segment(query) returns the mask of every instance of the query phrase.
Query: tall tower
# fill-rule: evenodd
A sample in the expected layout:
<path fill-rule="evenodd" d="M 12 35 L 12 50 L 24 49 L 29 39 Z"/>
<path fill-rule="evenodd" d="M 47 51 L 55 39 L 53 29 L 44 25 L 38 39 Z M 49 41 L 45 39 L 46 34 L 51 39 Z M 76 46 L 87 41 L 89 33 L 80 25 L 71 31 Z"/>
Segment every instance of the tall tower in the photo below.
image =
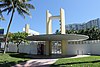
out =
<path fill-rule="evenodd" d="M 29 24 L 25 24 L 25 32 L 29 34 Z"/>
<path fill-rule="evenodd" d="M 60 22 L 61 34 L 65 34 L 65 14 L 64 9 L 61 8 L 60 11 Z"/>
<path fill-rule="evenodd" d="M 60 15 L 56 16 L 52 16 L 52 15 L 49 11 L 48 9 L 46 12 L 46 33 L 48 34 L 52 34 L 52 20 L 57 19 L 60 21 L 60 28 L 61 34 L 65 34 L 65 14 L 64 9 L 61 8 L 60 11 Z"/>
<path fill-rule="evenodd" d="M 52 16 L 50 12 L 49 11 L 48 9 L 46 12 L 46 33 L 48 34 L 52 34 L 52 19 L 49 18 Z"/>
<path fill-rule="evenodd" d="M 60 11 L 60 15 L 56 16 L 52 16 L 50 12 L 49 11 L 48 9 L 46 12 L 46 33 L 48 34 L 52 34 L 52 20 L 57 19 L 60 21 L 60 28 L 61 34 L 65 34 L 65 14 L 64 9 L 61 8 Z M 65 40 L 61 40 L 61 49 L 62 55 L 66 55 L 67 53 L 66 51 L 67 47 L 67 43 L 69 43 Z M 46 55 L 50 55 L 52 51 L 51 52 L 52 46 L 52 41 L 46 41 L 46 46 L 45 44 L 46 50 Z"/>

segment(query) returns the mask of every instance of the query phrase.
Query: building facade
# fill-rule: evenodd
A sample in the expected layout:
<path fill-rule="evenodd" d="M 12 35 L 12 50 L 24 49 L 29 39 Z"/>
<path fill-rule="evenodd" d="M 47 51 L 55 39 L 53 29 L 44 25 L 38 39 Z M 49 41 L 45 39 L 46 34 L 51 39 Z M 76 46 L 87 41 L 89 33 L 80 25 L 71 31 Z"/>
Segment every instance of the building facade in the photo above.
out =
<path fill-rule="evenodd" d="M 100 29 L 100 18 L 96 18 L 98 19 L 91 20 L 85 23 L 81 24 L 72 24 L 66 25 L 66 30 L 77 30 L 86 29 L 90 28 L 95 27 L 98 29 Z"/>

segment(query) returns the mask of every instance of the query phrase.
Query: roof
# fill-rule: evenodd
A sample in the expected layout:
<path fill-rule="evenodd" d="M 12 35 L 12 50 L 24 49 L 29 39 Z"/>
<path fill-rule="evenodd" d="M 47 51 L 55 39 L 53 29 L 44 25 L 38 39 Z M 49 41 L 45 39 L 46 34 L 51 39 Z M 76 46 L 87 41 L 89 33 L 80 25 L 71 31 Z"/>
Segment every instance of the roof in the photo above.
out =
<path fill-rule="evenodd" d="M 29 36 L 25 39 L 32 41 L 59 41 L 63 40 L 74 41 L 80 41 L 88 39 L 89 37 L 85 35 L 73 34 L 47 34 L 45 35 L 37 35 Z"/>

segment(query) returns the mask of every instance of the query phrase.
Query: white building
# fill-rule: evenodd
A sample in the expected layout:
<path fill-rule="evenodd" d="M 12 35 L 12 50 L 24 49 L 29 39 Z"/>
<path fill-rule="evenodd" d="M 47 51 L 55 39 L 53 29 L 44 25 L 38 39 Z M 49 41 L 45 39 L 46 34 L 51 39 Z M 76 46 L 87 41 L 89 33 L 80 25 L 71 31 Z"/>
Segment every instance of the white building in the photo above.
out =
<path fill-rule="evenodd" d="M 67 50 L 67 55 L 89 55 L 87 54 L 92 55 L 100 55 L 100 40 L 94 40 L 92 41 L 77 41 L 73 42 L 75 41 L 71 42 L 67 42 L 69 43 L 65 46 L 67 46 L 66 52 Z M 19 53 L 24 53 L 31 54 L 35 54 L 32 56 L 39 54 L 38 50 L 39 44 L 37 43 L 31 42 L 33 43 L 27 44 L 23 44 L 19 45 Z M 57 44 L 55 45 L 53 45 L 52 48 L 52 52 L 53 56 L 55 54 L 61 54 L 61 49 L 61 45 Z M 9 44 L 8 46 L 9 50 L 8 48 L 7 52 L 17 52 L 17 45 L 11 44 Z M 45 53 L 45 48 L 47 47 L 43 46 L 42 48 L 44 48 L 43 53 L 44 53 L 43 56 Z M 45 45 L 45 42 L 40 42 L 40 44 Z M 60 50 L 58 50 L 59 48 Z"/>
<path fill-rule="evenodd" d="M 39 35 L 39 32 L 35 31 L 31 29 L 30 28 L 28 24 L 27 25 L 26 23 L 25 28 L 23 28 L 23 31 L 27 33 L 31 36 L 32 35 Z"/>

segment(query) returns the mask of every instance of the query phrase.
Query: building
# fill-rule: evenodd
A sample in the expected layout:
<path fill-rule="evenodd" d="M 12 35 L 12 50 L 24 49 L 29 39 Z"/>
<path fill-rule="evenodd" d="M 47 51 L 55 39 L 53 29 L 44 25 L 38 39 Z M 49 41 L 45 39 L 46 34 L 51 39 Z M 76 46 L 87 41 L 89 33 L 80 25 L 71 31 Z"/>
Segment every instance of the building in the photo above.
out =
<path fill-rule="evenodd" d="M 23 31 L 29 34 L 30 35 L 39 35 L 39 32 L 35 31 L 31 29 L 30 28 L 29 24 L 26 24 L 24 29 L 23 27 Z"/>
<path fill-rule="evenodd" d="M 91 20 L 85 23 L 81 24 L 72 24 L 66 25 L 66 30 L 75 30 L 88 29 L 93 27 L 97 27 L 95 28 L 100 29 L 100 18 L 96 18 L 98 19 Z"/>
<path fill-rule="evenodd" d="M 3 44 L 4 40 L 4 29 L 2 28 L 0 28 L 0 48 L 3 48 L 4 46 L 4 42 Z"/>
<path fill-rule="evenodd" d="M 66 51 L 67 47 L 66 45 L 68 44 L 68 41 L 80 41 L 88 39 L 89 37 L 85 35 L 73 34 L 66 34 L 65 29 L 65 14 L 64 9 L 61 8 L 60 11 L 60 15 L 54 16 L 49 12 L 49 10 L 46 11 L 46 34 L 42 35 L 40 35 L 28 36 L 26 39 L 30 41 L 38 41 L 37 44 L 38 44 L 40 48 L 39 49 L 38 48 L 39 52 L 43 52 L 44 50 L 44 53 L 38 53 L 41 54 L 48 55 L 52 55 L 52 53 L 54 53 L 57 48 L 56 54 L 60 51 L 62 52 L 60 52 L 62 56 L 63 55 L 67 55 L 67 49 Z M 53 34 L 52 31 L 52 20 L 55 20 L 53 19 L 58 19 L 60 24 L 60 28 L 61 34 Z M 75 25 L 72 27 L 75 28 L 75 26 L 77 30 L 79 28 Z M 44 41 L 43 42 L 45 43 L 38 43 L 40 42 Z M 57 42 L 55 43 L 56 42 L 54 41 L 59 41 Z M 27 28 L 26 31 L 28 31 Z M 54 46 L 54 43 L 56 44 Z M 60 46 L 61 44 L 61 48 Z M 55 46 L 56 48 L 54 48 Z M 53 47 L 53 51 L 52 49 Z"/>

